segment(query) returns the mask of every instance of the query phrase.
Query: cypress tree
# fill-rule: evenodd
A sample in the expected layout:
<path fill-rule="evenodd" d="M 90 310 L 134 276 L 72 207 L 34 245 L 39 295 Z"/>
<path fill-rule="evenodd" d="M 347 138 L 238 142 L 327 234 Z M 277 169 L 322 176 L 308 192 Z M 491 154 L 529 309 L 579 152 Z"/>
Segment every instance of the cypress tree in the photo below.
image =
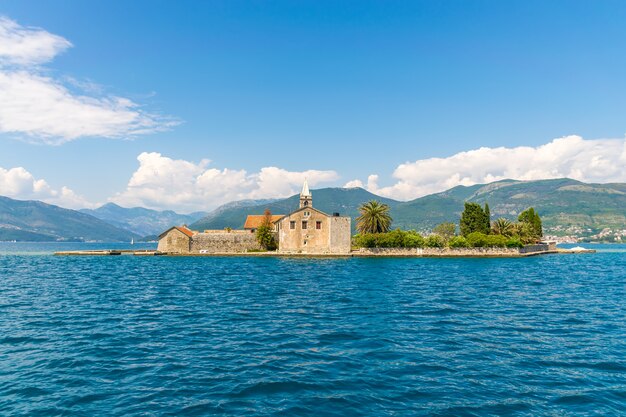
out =
<path fill-rule="evenodd" d="M 483 209 L 479 204 L 465 202 L 465 208 L 461 216 L 460 223 L 460 230 L 462 235 L 466 236 L 474 232 L 479 232 L 485 234 L 489 233 L 486 224 L 485 217 L 485 213 Z"/>
<path fill-rule="evenodd" d="M 524 224 L 528 225 L 531 231 L 533 239 L 538 240 L 543 236 L 542 227 L 542 222 L 540 217 L 532 207 L 530 207 L 522 212 L 518 217 L 518 221 Z"/>
<path fill-rule="evenodd" d="M 257 228 L 256 233 L 256 237 L 257 241 L 263 249 L 271 251 L 276 250 L 278 247 L 272 228 L 272 216 L 270 210 L 266 208 L 264 215 L 264 219 L 262 224 Z"/>
<path fill-rule="evenodd" d="M 485 203 L 484 210 L 485 219 L 486 225 L 486 233 L 489 234 L 491 230 L 490 209 L 488 203 Z"/>

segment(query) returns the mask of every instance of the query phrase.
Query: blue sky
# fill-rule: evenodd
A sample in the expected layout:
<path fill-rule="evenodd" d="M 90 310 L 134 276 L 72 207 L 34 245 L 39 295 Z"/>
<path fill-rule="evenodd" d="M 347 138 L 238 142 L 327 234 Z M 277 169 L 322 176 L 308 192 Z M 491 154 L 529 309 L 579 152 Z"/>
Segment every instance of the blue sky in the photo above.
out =
<path fill-rule="evenodd" d="M 39 30 L 72 44 L 58 46 L 51 58 L 0 66 L 7 73 L 43 77 L 70 95 L 105 101 L 117 96 L 131 101 L 145 118 L 146 133 L 116 124 L 100 133 L 72 134 L 70 126 L 64 130 L 19 125 L 10 118 L 31 119 L 28 111 L 14 105 L 16 97 L 0 92 L 0 165 L 7 179 L 0 181 L 0 194 L 21 198 L 37 198 L 71 207 L 106 202 L 183 210 L 208 209 L 232 199 L 281 196 L 293 192 L 304 175 L 310 177 L 314 186 L 361 185 L 381 194 L 405 200 L 452 186 L 508 177 L 523 179 L 564 176 L 596 181 L 624 181 L 626 150 L 624 146 L 626 98 L 626 3 L 619 1 L 506 1 L 357 1 L 351 2 L 209 1 L 7 1 L 0 2 L 0 15 L 26 30 Z M 61 108 L 39 111 L 54 116 L 56 127 L 77 122 Z M 159 198 L 157 194 L 178 192 L 188 190 L 184 198 Z M 506 163 L 490 171 L 479 166 L 495 159 Z M 45 192 L 32 183 L 46 181 Z M 508 169 L 508 161 L 526 164 Z M 475 155 L 462 152 L 490 148 Z M 27 99 L 39 103 L 36 91 Z M 21 185 L 10 185 L 16 175 Z M 15 75 L 6 82 L 17 83 Z"/>

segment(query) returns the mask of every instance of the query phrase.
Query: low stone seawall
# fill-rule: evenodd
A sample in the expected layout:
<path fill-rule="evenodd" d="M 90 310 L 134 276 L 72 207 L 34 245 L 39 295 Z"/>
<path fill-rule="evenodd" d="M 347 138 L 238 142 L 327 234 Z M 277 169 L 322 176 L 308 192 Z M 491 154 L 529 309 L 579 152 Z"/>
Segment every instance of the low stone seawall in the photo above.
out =
<path fill-rule="evenodd" d="M 550 250 L 550 246 L 547 244 L 537 244 L 533 245 L 528 245 L 523 247 L 519 249 L 520 253 L 524 254 L 528 254 L 540 252 L 545 252 Z"/>
<path fill-rule="evenodd" d="M 549 253 L 548 245 L 531 245 L 521 248 L 420 248 L 362 248 L 352 254 L 359 256 L 379 256 L 400 257 L 404 256 L 409 257 L 417 257 L 421 256 L 426 257 L 505 257 L 526 256 L 544 253 Z"/>

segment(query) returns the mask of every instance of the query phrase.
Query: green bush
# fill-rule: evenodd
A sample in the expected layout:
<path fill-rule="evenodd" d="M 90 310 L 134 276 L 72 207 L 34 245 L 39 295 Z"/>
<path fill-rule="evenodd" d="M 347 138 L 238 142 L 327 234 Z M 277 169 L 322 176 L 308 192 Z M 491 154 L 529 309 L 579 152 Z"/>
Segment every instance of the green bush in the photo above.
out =
<path fill-rule="evenodd" d="M 399 229 L 395 229 L 385 234 L 382 234 L 385 243 L 387 248 L 397 248 L 404 247 L 405 243 L 404 244 L 405 239 L 404 238 L 406 233 Z"/>
<path fill-rule="evenodd" d="M 388 235 L 388 233 L 375 233 L 377 234 L 373 234 L 374 238 L 375 245 L 374 247 L 382 248 L 386 248 L 393 247 L 392 239 L 393 238 Z"/>
<path fill-rule="evenodd" d="M 434 234 L 427 237 L 425 243 L 426 247 L 433 248 L 442 248 L 446 246 L 446 244 L 445 240 L 442 236 Z"/>
<path fill-rule="evenodd" d="M 423 237 L 414 231 L 404 231 L 397 229 L 387 233 L 361 234 L 354 236 L 353 241 L 354 246 L 365 248 L 413 248 L 424 247 L 425 241 Z"/>
<path fill-rule="evenodd" d="M 414 231 L 407 231 L 404 237 L 404 247 L 409 248 L 423 248 L 425 245 L 425 239 L 418 233 Z"/>
<path fill-rule="evenodd" d="M 466 238 L 462 236 L 456 236 L 452 238 L 451 238 L 449 242 L 449 246 L 452 248 L 465 248 L 470 247 Z"/>
<path fill-rule="evenodd" d="M 466 238 L 469 247 L 486 247 L 487 245 L 487 235 L 484 234 L 479 232 L 473 232 L 469 234 L 468 234 Z"/>
<path fill-rule="evenodd" d="M 511 248 L 520 248 L 524 246 L 522 242 L 519 238 L 520 237 L 512 237 L 508 239 L 506 243 L 506 247 Z"/>
<path fill-rule="evenodd" d="M 374 234 L 358 234 L 353 237 L 353 242 L 356 247 L 368 248 L 372 248 L 376 247 L 376 239 Z"/>
<path fill-rule="evenodd" d="M 500 235 L 488 235 L 487 238 L 486 246 L 489 247 L 498 247 L 505 248 L 508 240 L 506 237 Z"/>
<path fill-rule="evenodd" d="M 499 235 L 486 235 L 482 233 L 478 232 L 472 232 L 467 237 L 467 242 L 470 247 L 506 247 L 508 240 L 506 237 Z"/>

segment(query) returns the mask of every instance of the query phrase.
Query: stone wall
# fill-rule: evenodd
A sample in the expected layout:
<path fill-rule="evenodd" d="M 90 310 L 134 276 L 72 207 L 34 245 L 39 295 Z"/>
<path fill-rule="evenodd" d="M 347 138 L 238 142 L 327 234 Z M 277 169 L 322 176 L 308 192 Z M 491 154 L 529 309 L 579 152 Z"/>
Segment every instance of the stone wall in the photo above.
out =
<path fill-rule="evenodd" d="M 552 249 L 549 244 L 536 244 L 534 245 L 527 245 L 520 249 L 520 253 L 526 254 L 529 253 L 539 252 L 551 250 L 556 250 L 556 245 L 552 245 L 555 247 Z"/>
<path fill-rule="evenodd" d="M 330 228 L 330 253 L 350 253 L 351 249 L 351 217 L 336 217 L 334 216 L 329 218 Z"/>
<path fill-rule="evenodd" d="M 243 253 L 252 250 L 262 250 L 256 239 L 256 234 L 248 231 L 211 231 L 207 233 L 199 233 L 194 235 L 191 241 L 191 253 Z"/>
<path fill-rule="evenodd" d="M 452 257 L 501 257 L 521 256 L 536 253 L 541 253 L 548 250 L 548 245 L 531 245 L 520 249 L 516 248 L 361 248 L 356 254 L 367 256 L 397 256 Z"/>

